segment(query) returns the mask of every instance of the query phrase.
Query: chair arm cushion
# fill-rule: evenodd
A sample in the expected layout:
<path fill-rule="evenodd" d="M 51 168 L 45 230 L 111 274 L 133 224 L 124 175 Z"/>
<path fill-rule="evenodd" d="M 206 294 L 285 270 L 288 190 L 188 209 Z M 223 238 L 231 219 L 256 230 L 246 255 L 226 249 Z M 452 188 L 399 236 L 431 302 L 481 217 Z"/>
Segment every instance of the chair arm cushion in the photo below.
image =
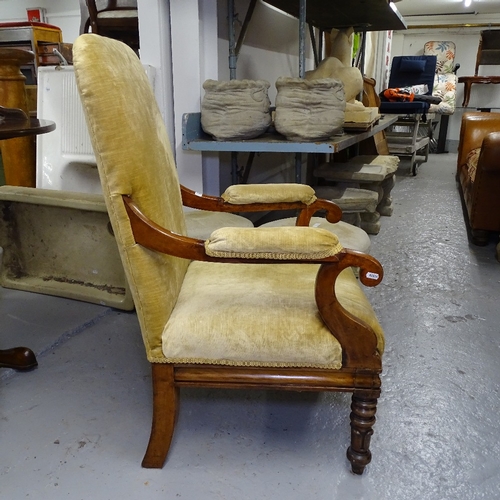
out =
<path fill-rule="evenodd" d="M 273 203 L 292 202 L 301 202 L 307 205 L 312 204 L 316 199 L 315 192 L 313 188 L 307 185 L 287 183 L 281 183 L 277 184 L 249 184 L 233 185 L 227 188 L 225 192 L 221 196 L 224 201 L 231 204 Z"/>
<path fill-rule="evenodd" d="M 336 235 L 324 229 L 300 226 L 289 226 L 291 227 L 229 228 L 221 228 L 214 231 L 205 243 L 205 249 L 208 256 L 221 258 L 269 259 L 280 260 L 317 260 L 336 255 L 343 249 Z"/>

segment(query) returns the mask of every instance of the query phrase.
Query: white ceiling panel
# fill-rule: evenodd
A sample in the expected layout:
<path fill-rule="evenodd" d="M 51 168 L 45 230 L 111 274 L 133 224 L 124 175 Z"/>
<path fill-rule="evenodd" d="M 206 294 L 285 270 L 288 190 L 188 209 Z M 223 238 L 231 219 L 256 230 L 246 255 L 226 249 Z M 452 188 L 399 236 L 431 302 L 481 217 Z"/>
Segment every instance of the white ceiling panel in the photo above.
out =
<path fill-rule="evenodd" d="M 475 15 L 500 14 L 500 0 L 472 0 L 470 7 L 465 7 L 464 0 L 401 0 L 395 2 L 399 11 L 404 17 L 413 22 L 414 18 L 426 15 L 444 17 L 447 15 L 456 14 L 464 16 L 464 22 L 472 22 Z"/>

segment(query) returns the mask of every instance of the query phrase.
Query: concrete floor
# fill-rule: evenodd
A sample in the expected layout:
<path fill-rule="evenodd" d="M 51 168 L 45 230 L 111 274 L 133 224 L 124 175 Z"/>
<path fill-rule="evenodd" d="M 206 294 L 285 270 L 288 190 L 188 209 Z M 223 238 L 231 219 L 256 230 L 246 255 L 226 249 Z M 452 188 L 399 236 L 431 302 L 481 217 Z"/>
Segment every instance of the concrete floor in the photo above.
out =
<path fill-rule="evenodd" d="M 167 463 L 162 470 L 146 470 L 139 467 L 149 436 L 151 401 L 150 375 L 135 315 L 80 302 L 0 288 L 1 347 L 25 344 L 38 352 L 39 368 L 26 374 L 2 369 L 0 376 L 0 499 L 7 499 L 222 499 L 463 500 L 500 498 L 499 446 L 500 440 L 500 327 L 500 264 L 494 259 L 495 241 L 485 248 L 469 244 L 454 176 L 455 155 L 432 155 L 415 178 L 400 168 L 394 193 L 395 209 L 393 217 L 384 218 L 381 232 L 372 238 L 372 252 L 385 266 L 385 279 L 378 288 L 367 290 L 384 327 L 387 341 L 382 388 L 372 445 L 373 459 L 361 478 L 350 473 L 345 454 L 349 439 L 349 395 L 327 394 L 198 390 L 183 390 L 178 424 Z"/>

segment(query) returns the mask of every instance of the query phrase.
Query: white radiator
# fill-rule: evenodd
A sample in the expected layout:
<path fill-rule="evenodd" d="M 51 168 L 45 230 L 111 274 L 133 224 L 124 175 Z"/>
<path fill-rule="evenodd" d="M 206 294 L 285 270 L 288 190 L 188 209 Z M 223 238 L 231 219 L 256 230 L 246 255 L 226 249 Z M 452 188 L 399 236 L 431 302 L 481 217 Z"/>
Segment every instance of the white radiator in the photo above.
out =
<path fill-rule="evenodd" d="M 53 120 L 56 124 L 56 129 L 52 132 L 37 137 L 36 182 L 36 186 L 40 188 L 91 193 L 101 193 L 101 188 L 94 156 L 79 96 L 77 91 L 73 66 L 56 67 L 48 66 L 39 68 L 38 73 L 37 108 L 38 116 L 42 119 Z M 154 68 L 150 66 L 145 66 L 145 70 L 151 83 L 154 87 Z"/>

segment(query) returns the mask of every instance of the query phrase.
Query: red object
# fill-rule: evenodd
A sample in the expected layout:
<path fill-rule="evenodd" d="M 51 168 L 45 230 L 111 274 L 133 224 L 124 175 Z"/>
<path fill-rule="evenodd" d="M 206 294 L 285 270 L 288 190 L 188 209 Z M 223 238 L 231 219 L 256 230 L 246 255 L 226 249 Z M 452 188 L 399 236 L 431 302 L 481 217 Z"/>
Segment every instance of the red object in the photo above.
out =
<path fill-rule="evenodd" d="M 0 23 L 0 29 L 5 28 L 12 28 L 27 27 L 31 26 L 36 27 L 47 28 L 59 30 L 61 29 L 57 26 L 51 25 L 46 23 L 34 22 L 3 22 L 5 23 Z"/>
<path fill-rule="evenodd" d="M 401 92 L 399 88 L 392 88 L 390 89 L 386 89 L 383 93 L 384 97 L 390 102 L 412 102 L 414 99 L 414 93 Z"/>
<path fill-rule="evenodd" d="M 29 22 L 44 22 L 45 20 L 44 9 L 40 8 L 27 8 L 27 17 Z"/>

